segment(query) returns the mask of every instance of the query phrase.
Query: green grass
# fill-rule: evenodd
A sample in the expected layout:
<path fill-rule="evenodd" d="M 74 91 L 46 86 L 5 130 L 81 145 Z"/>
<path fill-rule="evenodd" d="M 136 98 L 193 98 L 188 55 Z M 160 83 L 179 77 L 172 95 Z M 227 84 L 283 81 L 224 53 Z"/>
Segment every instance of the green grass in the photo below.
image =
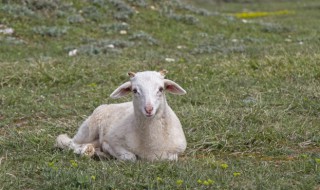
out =
<path fill-rule="evenodd" d="M 219 3 L 199 4 L 192 7 L 169 1 L 109 1 L 105 0 L 83 1 L 45 1 L 29 0 L 24 6 L 16 1 L 4 1 L 0 5 L 0 23 L 16 31 L 10 35 L 0 33 L 0 189 L 320 189 L 320 48 L 319 2 L 315 0 L 299 1 L 258 1 L 254 3 Z M 189 92 L 184 96 L 168 96 L 168 101 L 180 119 L 186 135 L 188 146 L 186 151 L 177 162 L 141 162 L 133 163 L 114 160 L 87 159 L 74 154 L 70 151 L 61 151 L 53 147 L 55 139 L 61 132 L 73 136 L 81 123 L 99 104 L 129 101 L 130 96 L 119 100 L 111 100 L 108 95 L 127 79 L 126 71 L 159 70 L 163 68 L 169 70 L 168 78 L 176 81 Z M 261 17 L 244 20 L 230 16 L 241 11 L 269 11 L 290 10 L 295 14 Z M 68 56 L 68 51 L 78 48 L 78 54 L 72 57 Z M 207 15 L 199 7 L 205 7 L 212 13 Z M 175 62 L 166 62 L 164 58 L 173 58 Z M 128 34 L 119 34 L 124 28 Z M 116 48 L 109 48 L 110 43 Z"/>

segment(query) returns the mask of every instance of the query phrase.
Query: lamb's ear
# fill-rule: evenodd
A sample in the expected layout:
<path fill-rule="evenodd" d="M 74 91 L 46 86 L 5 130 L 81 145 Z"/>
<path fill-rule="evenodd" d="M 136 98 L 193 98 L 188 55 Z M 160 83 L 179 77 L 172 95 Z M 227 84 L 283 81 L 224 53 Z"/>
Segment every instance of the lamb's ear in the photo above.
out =
<path fill-rule="evenodd" d="M 180 86 L 174 82 L 170 80 L 166 79 L 164 79 L 164 82 L 165 90 L 173 94 L 182 95 L 186 94 L 186 91 Z"/>
<path fill-rule="evenodd" d="M 122 97 L 130 93 L 131 91 L 131 82 L 129 81 L 125 83 L 118 87 L 110 96 L 112 98 L 116 98 L 114 99 Z"/>

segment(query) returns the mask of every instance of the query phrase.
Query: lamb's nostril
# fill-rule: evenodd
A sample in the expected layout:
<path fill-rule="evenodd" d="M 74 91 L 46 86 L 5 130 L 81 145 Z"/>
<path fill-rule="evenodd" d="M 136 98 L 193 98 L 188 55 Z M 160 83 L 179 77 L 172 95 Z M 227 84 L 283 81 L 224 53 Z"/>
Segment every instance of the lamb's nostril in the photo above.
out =
<path fill-rule="evenodd" d="M 153 107 L 151 106 L 147 106 L 146 105 L 145 110 L 147 114 L 151 114 L 153 110 Z"/>

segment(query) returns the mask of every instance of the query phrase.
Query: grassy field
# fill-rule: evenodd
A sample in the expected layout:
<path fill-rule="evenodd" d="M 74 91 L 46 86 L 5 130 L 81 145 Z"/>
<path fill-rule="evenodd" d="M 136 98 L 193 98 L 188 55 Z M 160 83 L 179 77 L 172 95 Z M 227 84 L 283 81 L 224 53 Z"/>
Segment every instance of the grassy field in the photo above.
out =
<path fill-rule="evenodd" d="M 0 189 L 179 189 L 307 189 L 320 190 L 320 2 L 316 0 L 251 1 L 228 3 L 186 1 L 102 0 L 43 0 L 6 0 L 0 4 Z M 129 101 L 130 97 L 115 101 L 109 98 L 110 93 L 127 79 L 126 71 L 159 70 L 164 68 L 169 71 L 167 77 L 179 83 L 188 93 L 184 96 L 167 96 L 169 103 L 180 119 L 183 125 L 188 144 L 185 154 L 181 156 L 178 162 L 134 163 L 111 160 L 90 159 L 77 156 L 71 151 L 62 151 L 52 147 L 58 134 L 67 133 L 72 136 L 85 118 L 100 104 Z"/>

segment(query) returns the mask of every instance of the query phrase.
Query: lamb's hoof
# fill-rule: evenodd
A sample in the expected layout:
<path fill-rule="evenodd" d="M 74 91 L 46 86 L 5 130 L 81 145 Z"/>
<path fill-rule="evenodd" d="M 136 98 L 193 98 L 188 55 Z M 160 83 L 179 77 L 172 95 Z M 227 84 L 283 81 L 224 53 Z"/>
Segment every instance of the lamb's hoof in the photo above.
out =
<path fill-rule="evenodd" d="M 168 156 L 168 160 L 173 161 L 178 161 L 178 154 L 169 154 Z"/>
<path fill-rule="evenodd" d="M 89 144 L 85 146 L 84 149 L 83 154 L 82 155 L 87 157 L 91 157 L 90 158 L 94 156 L 95 152 L 95 149 L 93 145 L 91 144 Z"/>
<path fill-rule="evenodd" d="M 120 155 L 119 159 L 121 160 L 135 162 L 137 160 L 136 156 L 132 153 L 127 152 L 129 153 L 125 153 L 121 155 Z"/>

